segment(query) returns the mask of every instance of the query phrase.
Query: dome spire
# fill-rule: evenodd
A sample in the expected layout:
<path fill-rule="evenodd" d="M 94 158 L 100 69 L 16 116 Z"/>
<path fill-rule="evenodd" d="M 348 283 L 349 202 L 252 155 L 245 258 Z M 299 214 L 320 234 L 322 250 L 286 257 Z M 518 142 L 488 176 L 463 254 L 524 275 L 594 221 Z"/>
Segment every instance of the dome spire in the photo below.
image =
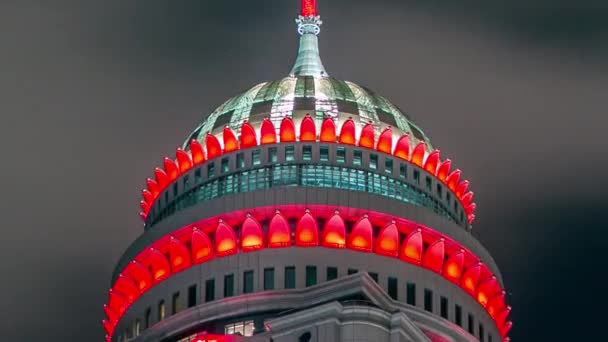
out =
<path fill-rule="evenodd" d="M 318 38 L 317 36 L 320 32 L 320 26 L 323 25 L 317 10 L 316 0 L 301 0 L 301 11 L 296 21 L 298 25 L 298 33 L 301 35 L 299 45 L 298 54 L 294 65 L 290 73 L 291 76 L 328 76 L 326 72 L 319 55 Z"/>

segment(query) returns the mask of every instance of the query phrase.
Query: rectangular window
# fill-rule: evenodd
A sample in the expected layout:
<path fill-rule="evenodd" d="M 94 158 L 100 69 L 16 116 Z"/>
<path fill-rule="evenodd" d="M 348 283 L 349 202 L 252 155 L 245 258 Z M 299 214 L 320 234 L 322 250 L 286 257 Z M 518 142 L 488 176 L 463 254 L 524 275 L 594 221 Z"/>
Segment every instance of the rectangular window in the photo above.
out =
<path fill-rule="evenodd" d="M 276 147 L 272 147 L 268 149 L 268 163 L 276 163 L 278 160 L 277 153 L 277 149 Z"/>
<path fill-rule="evenodd" d="M 378 155 L 374 154 L 370 154 L 369 167 L 372 169 L 377 169 L 378 167 Z"/>
<path fill-rule="evenodd" d="M 264 290 L 272 290 L 275 288 L 274 285 L 274 268 L 265 268 L 264 271 Z"/>
<path fill-rule="evenodd" d="M 285 160 L 286 162 L 290 162 L 295 160 L 294 147 L 295 146 L 286 146 L 285 149 Z"/>
<path fill-rule="evenodd" d="M 488 334 L 488 342 L 493 342 L 493 336 L 490 334 Z"/>
<path fill-rule="evenodd" d="M 345 163 L 345 148 L 343 147 L 337 147 L 336 152 L 336 162 L 339 163 Z"/>
<path fill-rule="evenodd" d="M 455 322 L 458 326 L 462 326 L 462 307 L 459 305 L 455 305 Z"/>
<path fill-rule="evenodd" d="M 479 323 L 479 328 L 478 326 L 479 332 L 479 334 L 480 342 L 484 342 L 485 338 L 485 333 L 483 324 Z"/>
<path fill-rule="evenodd" d="M 252 151 L 252 163 L 255 167 L 255 165 L 260 165 L 261 163 L 261 150 L 259 149 L 257 149 Z"/>
<path fill-rule="evenodd" d="M 214 162 L 210 162 L 207 166 L 207 176 L 208 178 L 212 178 L 215 174 L 215 164 Z"/>
<path fill-rule="evenodd" d="M 230 297 L 234 295 L 234 274 L 224 275 L 224 297 Z"/>
<path fill-rule="evenodd" d="M 328 281 L 332 280 L 337 279 L 338 273 L 338 271 L 336 267 L 327 267 L 326 274 L 326 280 Z"/>
<path fill-rule="evenodd" d="M 140 319 L 136 319 L 134 325 L 134 335 L 135 337 L 139 336 L 141 329 Z"/>
<path fill-rule="evenodd" d="M 172 314 L 175 314 L 179 312 L 179 304 L 180 294 L 181 293 L 177 292 L 173 294 L 172 299 Z"/>
<path fill-rule="evenodd" d="M 368 273 L 373 280 L 377 283 L 378 281 L 378 273 L 372 272 L 368 272 Z"/>
<path fill-rule="evenodd" d="M 353 156 L 353 165 L 357 166 L 361 166 L 362 164 L 362 152 L 359 150 L 355 150 Z"/>
<path fill-rule="evenodd" d="M 448 319 L 448 299 L 445 297 L 441 296 L 440 299 L 440 316 L 443 318 Z"/>
<path fill-rule="evenodd" d="M 329 148 L 326 146 L 321 146 L 320 149 L 320 161 L 325 162 L 329 161 Z"/>
<path fill-rule="evenodd" d="M 200 183 L 201 179 L 201 170 L 199 167 L 198 170 L 197 168 L 195 172 L 194 183 L 196 184 Z"/>
<path fill-rule="evenodd" d="M 416 284 L 414 283 L 409 283 L 408 281 L 407 285 L 406 290 L 407 288 L 406 295 L 406 302 L 407 304 L 415 306 L 416 304 Z"/>
<path fill-rule="evenodd" d="M 306 266 L 306 287 L 313 286 L 317 284 L 317 270 L 316 266 Z"/>
<path fill-rule="evenodd" d="M 158 321 L 162 321 L 165 317 L 166 312 L 165 311 L 165 304 L 164 300 L 161 300 L 158 305 Z"/>
<path fill-rule="evenodd" d="M 395 300 L 399 299 L 398 298 L 398 280 L 397 278 L 389 277 L 388 280 L 388 293 L 391 298 Z"/>
<path fill-rule="evenodd" d="M 284 283 L 284 288 L 287 289 L 291 289 L 295 288 L 296 284 L 296 281 L 295 266 L 287 266 L 286 268 L 285 266 Z"/>
<path fill-rule="evenodd" d="M 437 194 L 440 199 L 443 199 L 443 189 L 442 187 L 438 182 L 436 186 L 437 190 Z"/>
<path fill-rule="evenodd" d="M 402 178 L 407 178 L 407 165 L 405 163 L 401 163 L 400 165 L 399 176 Z"/>
<path fill-rule="evenodd" d="M 419 185 L 420 183 L 420 171 L 418 170 L 414 170 L 413 174 L 414 182 Z"/>
<path fill-rule="evenodd" d="M 252 271 L 246 271 L 244 272 L 243 285 L 243 293 L 250 293 L 254 292 L 254 272 Z"/>
<path fill-rule="evenodd" d="M 446 195 L 447 207 L 449 208 L 451 204 L 451 195 L 449 191 L 446 191 Z"/>
<path fill-rule="evenodd" d="M 197 286 L 196 284 L 191 286 L 188 289 L 188 304 L 187 302 L 188 308 L 190 308 L 196 306 L 197 302 Z"/>
<path fill-rule="evenodd" d="M 351 275 L 359 272 L 357 271 L 359 270 L 355 269 L 349 268 L 347 272 L 348 275 Z"/>
<path fill-rule="evenodd" d="M 425 179 L 425 186 L 427 191 L 430 192 L 432 191 L 432 182 L 431 178 L 427 176 Z"/>
<path fill-rule="evenodd" d="M 227 158 L 222 158 L 221 163 L 221 172 L 222 174 L 228 172 L 229 170 L 229 159 Z"/>
<path fill-rule="evenodd" d="M 215 283 L 214 279 L 207 279 L 205 283 L 205 302 L 209 302 L 214 300 L 215 298 Z"/>
<path fill-rule="evenodd" d="M 393 160 L 389 158 L 386 158 L 385 161 L 385 172 L 388 174 L 392 174 L 393 168 Z"/>
<path fill-rule="evenodd" d="M 175 182 L 173 185 L 173 195 L 175 198 L 178 194 L 178 182 Z"/>
<path fill-rule="evenodd" d="M 425 289 L 424 292 L 424 308 L 426 311 L 433 312 L 433 294 L 432 290 L 429 289 Z"/>
<path fill-rule="evenodd" d="M 240 153 L 237 153 L 236 158 L 236 168 L 239 169 L 243 168 L 245 165 L 244 155 L 241 151 Z"/>
<path fill-rule="evenodd" d="M 252 320 L 246 321 L 236 322 L 229 324 L 225 325 L 224 330 L 224 335 L 238 335 L 248 337 L 253 336 L 255 328 L 254 321 Z"/>
<path fill-rule="evenodd" d="M 186 175 L 183 180 L 183 190 L 186 191 L 189 187 L 189 175 Z"/>
<path fill-rule="evenodd" d="M 304 145 L 306 146 L 303 146 L 303 160 L 306 161 L 311 161 L 312 159 L 312 146 L 308 145 Z"/>
<path fill-rule="evenodd" d="M 144 320 L 145 318 L 144 324 L 144 328 L 146 329 L 150 327 L 151 323 L 151 308 L 148 307 L 145 312 L 145 315 Z"/>
<path fill-rule="evenodd" d="M 468 317 L 468 331 L 470 334 L 474 334 L 474 319 L 473 315 L 469 313 L 467 319 Z"/>

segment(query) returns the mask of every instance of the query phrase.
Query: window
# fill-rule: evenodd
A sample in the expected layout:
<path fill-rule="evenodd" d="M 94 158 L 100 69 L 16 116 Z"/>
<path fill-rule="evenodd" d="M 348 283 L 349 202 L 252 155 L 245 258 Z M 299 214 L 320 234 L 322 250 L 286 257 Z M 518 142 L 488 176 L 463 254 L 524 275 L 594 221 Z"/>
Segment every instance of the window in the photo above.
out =
<path fill-rule="evenodd" d="M 327 267 L 326 274 L 326 280 L 328 281 L 332 280 L 337 279 L 338 273 L 338 271 L 336 267 Z"/>
<path fill-rule="evenodd" d="M 179 310 L 179 302 L 180 294 L 181 293 L 177 292 L 173 294 L 172 299 L 172 314 L 176 314 Z"/>
<path fill-rule="evenodd" d="M 276 163 L 278 160 L 277 153 L 277 149 L 276 147 L 272 147 L 268 149 L 268 162 L 271 163 Z"/>
<path fill-rule="evenodd" d="M 351 275 L 359 272 L 357 271 L 359 270 L 355 269 L 349 268 L 347 272 L 348 275 Z"/>
<path fill-rule="evenodd" d="M 173 185 L 173 196 L 176 197 L 178 193 L 178 182 L 175 182 Z"/>
<path fill-rule="evenodd" d="M 406 294 L 406 302 L 407 304 L 415 306 L 416 304 L 416 287 L 415 283 L 409 283 L 408 281 L 406 288 L 407 289 Z"/>
<path fill-rule="evenodd" d="M 436 186 L 437 190 L 437 194 L 440 199 L 443 199 L 443 189 L 442 187 L 438 182 Z"/>
<path fill-rule="evenodd" d="M 441 296 L 440 299 L 440 316 L 443 318 L 448 319 L 448 299 L 445 297 Z"/>
<path fill-rule="evenodd" d="M 389 277 L 388 280 L 388 293 L 391 298 L 397 300 L 398 296 L 398 280 L 397 278 Z"/>
<path fill-rule="evenodd" d="M 151 321 L 151 309 L 152 308 L 148 307 L 145 312 L 144 319 L 145 319 L 144 324 L 144 328 L 146 329 L 150 327 Z"/>
<path fill-rule="evenodd" d="M 164 320 L 166 312 L 165 311 L 165 304 L 164 300 L 161 300 L 158 305 L 158 321 Z"/>
<path fill-rule="evenodd" d="M 197 302 L 197 286 L 196 284 L 191 286 L 188 289 L 188 304 L 187 302 L 188 308 L 190 308 L 196 306 Z"/>
<path fill-rule="evenodd" d="M 255 149 L 257 150 L 252 151 L 252 164 L 255 165 L 259 165 L 261 164 L 261 160 L 260 158 L 261 154 L 261 150 L 259 149 Z"/>
<path fill-rule="evenodd" d="M 310 332 L 306 332 L 299 336 L 298 341 L 299 342 L 310 342 L 312 337 L 311 333 Z"/>
<path fill-rule="evenodd" d="M 221 161 L 221 173 L 227 173 L 229 170 L 229 159 L 227 158 L 223 158 Z"/>
<path fill-rule="evenodd" d="M 207 177 L 210 178 L 214 176 L 215 170 L 215 164 L 216 163 L 212 162 L 207 165 Z"/>
<path fill-rule="evenodd" d="M 378 167 L 378 155 L 374 154 L 370 154 L 369 167 L 372 169 L 377 169 Z"/>
<path fill-rule="evenodd" d="M 311 161 L 312 159 L 312 146 L 308 145 L 304 145 L 306 146 L 303 146 L 303 160 L 306 161 Z"/>
<path fill-rule="evenodd" d="M 401 162 L 399 172 L 399 176 L 402 178 L 407 178 L 407 164 Z"/>
<path fill-rule="evenodd" d="M 215 298 L 215 283 L 214 279 L 207 279 L 205 285 L 205 302 L 209 302 L 214 300 Z"/>
<path fill-rule="evenodd" d="M 446 196 L 447 206 L 449 209 L 451 202 L 451 195 L 449 191 L 446 191 Z"/>
<path fill-rule="evenodd" d="M 361 166 L 362 164 L 362 152 L 359 150 L 355 150 L 353 156 L 353 165 L 357 166 Z"/>
<path fill-rule="evenodd" d="M 372 272 L 368 272 L 368 273 L 373 280 L 377 283 L 378 281 L 378 273 Z"/>
<path fill-rule="evenodd" d="M 317 270 L 316 266 L 306 266 L 306 287 L 313 286 L 317 284 Z"/>
<path fill-rule="evenodd" d="M 389 174 L 392 174 L 393 164 L 393 160 L 389 158 L 386 158 L 385 161 L 385 172 Z"/>
<path fill-rule="evenodd" d="M 493 336 L 490 334 L 488 334 L 488 342 L 493 342 Z"/>
<path fill-rule="evenodd" d="M 336 162 L 339 163 L 345 163 L 345 148 L 343 147 L 337 147 L 336 152 Z"/>
<path fill-rule="evenodd" d="M 329 161 L 329 148 L 326 146 L 321 146 L 320 149 L 320 161 L 325 162 Z"/>
<path fill-rule="evenodd" d="M 473 315 L 469 313 L 468 316 L 468 331 L 470 334 L 474 334 L 474 319 Z"/>
<path fill-rule="evenodd" d="M 224 297 L 230 297 L 234 295 L 234 274 L 224 275 Z"/>
<path fill-rule="evenodd" d="M 479 328 L 479 334 L 480 342 L 484 342 L 485 338 L 485 335 L 484 328 L 483 324 L 479 323 L 478 330 Z"/>
<path fill-rule="evenodd" d="M 264 271 L 264 290 L 273 290 L 274 288 L 274 268 L 265 268 Z"/>
<path fill-rule="evenodd" d="M 183 180 L 183 187 L 184 191 L 189 188 L 189 175 L 186 175 Z"/>
<path fill-rule="evenodd" d="M 141 329 L 140 319 L 136 319 L 134 323 L 133 334 L 134 332 L 134 337 L 135 337 L 139 336 Z"/>
<path fill-rule="evenodd" d="M 294 278 L 296 277 L 295 272 L 295 266 L 287 266 L 286 268 L 285 266 L 284 283 L 284 288 L 287 289 L 291 289 L 295 288 L 296 279 Z"/>
<path fill-rule="evenodd" d="M 245 166 L 244 155 L 242 152 L 241 153 L 237 153 L 236 158 L 236 168 L 239 169 L 243 168 Z"/>
<path fill-rule="evenodd" d="M 414 182 L 419 185 L 420 183 L 420 171 L 418 170 L 414 170 L 413 174 Z"/>
<path fill-rule="evenodd" d="M 431 178 L 427 176 L 426 178 L 425 176 L 425 182 L 426 190 L 429 192 L 433 191 L 432 190 L 432 182 Z"/>
<path fill-rule="evenodd" d="M 287 162 L 294 161 L 295 159 L 294 150 L 294 146 L 286 146 L 285 149 L 285 161 Z"/>
<path fill-rule="evenodd" d="M 461 306 L 457 305 L 455 305 L 455 322 L 458 326 L 462 326 L 462 310 Z"/>
<path fill-rule="evenodd" d="M 194 183 L 196 184 L 200 183 L 201 179 L 201 170 L 199 167 L 198 170 L 197 168 L 195 172 Z"/>
<path fill-rule="evenodd" d="M 432 290 L 429 289 L 425 289 L 424 292 L 424 308 L 426 311 L 433 312 L 433 294 Z"/>
<path fill-rule="evenodd" d="M 254 290 L 254 272 L 252 271 L 246 271 L 244 272 L 243 285 L 243 293 L 252 293 Z"/>
<path fill-rule="evenodd" d="M 246 321 L 237 322 L 225 325 L 225 335 L 235 335 L 237 334 L 243 336 L 249 337 L 253 335 L 255 329 L 253 320 Z"/>

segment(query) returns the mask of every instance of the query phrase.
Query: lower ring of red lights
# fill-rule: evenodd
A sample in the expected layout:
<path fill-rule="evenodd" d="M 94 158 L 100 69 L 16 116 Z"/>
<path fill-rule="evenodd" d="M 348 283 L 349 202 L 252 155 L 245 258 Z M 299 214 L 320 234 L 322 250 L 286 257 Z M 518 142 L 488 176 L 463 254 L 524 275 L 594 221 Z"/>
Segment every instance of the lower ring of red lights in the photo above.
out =
<path fill-rule="evenodd" d="M 430 228 L 405 219 L 388 215 L 383 213 L 345 207 L 332 207 L 325 205 L 285 205 L 281 206 L 255 208 L 223 214 L 203 220 L 179 229 L 153 243 L 137 255 L 122 271 L 109 292 L 108 302 L 104 307 L 106 318 L 103 322 L 109 342 L 119 320 L 131 304 L 150 288 L 174 274 L 201 263 L 239 253 L 255 252 L 266 248 L 317 247 L 349 249 L 364 253 L 374 253 L 394 258 L 422 267 L 439 274 L 460 287 L 478 301 L 493 319 L 504 341 L 510 340 L 506 336 L 513 324 L 506 319 L 512 309 L 505 303 L 505 292 L 487 266 L 477 257 L 457 242 Z M 291 230 L 290 220 L 295 223 L 295 231 Z M 268 227 L 265 234 L 261 221 Z M 351 227 L 349 234 L 347 227 Z"/>

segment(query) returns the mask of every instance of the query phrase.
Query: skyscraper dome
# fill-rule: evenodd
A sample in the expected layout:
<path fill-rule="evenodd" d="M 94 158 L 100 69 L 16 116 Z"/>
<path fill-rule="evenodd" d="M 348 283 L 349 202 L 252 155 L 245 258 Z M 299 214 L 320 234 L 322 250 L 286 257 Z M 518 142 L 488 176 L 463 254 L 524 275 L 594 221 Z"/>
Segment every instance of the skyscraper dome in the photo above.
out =
<path fill-rule="evenodd" d="M 418 126 L 400 109 L 385 98 L 362 86 L 331 77 L 321 62 L 317 41 L 321 24 L 315 0 L 302 0 L 302 10 L 297 20 L 300 44 L 293 70 L 281 80 L 261 83 L 228 100 L 202 120 L 173 158 L 166 158 L 147 181 L 140 207 L 145 230 L 121 256 L 113 274 L 103 321 L 107 341 L 281 341 L 489 341 L 507 341 L 511 326 L 502 277 L 490 253 L 471 234 L 476 205 L 462 172 L 441 156 Z"/>

